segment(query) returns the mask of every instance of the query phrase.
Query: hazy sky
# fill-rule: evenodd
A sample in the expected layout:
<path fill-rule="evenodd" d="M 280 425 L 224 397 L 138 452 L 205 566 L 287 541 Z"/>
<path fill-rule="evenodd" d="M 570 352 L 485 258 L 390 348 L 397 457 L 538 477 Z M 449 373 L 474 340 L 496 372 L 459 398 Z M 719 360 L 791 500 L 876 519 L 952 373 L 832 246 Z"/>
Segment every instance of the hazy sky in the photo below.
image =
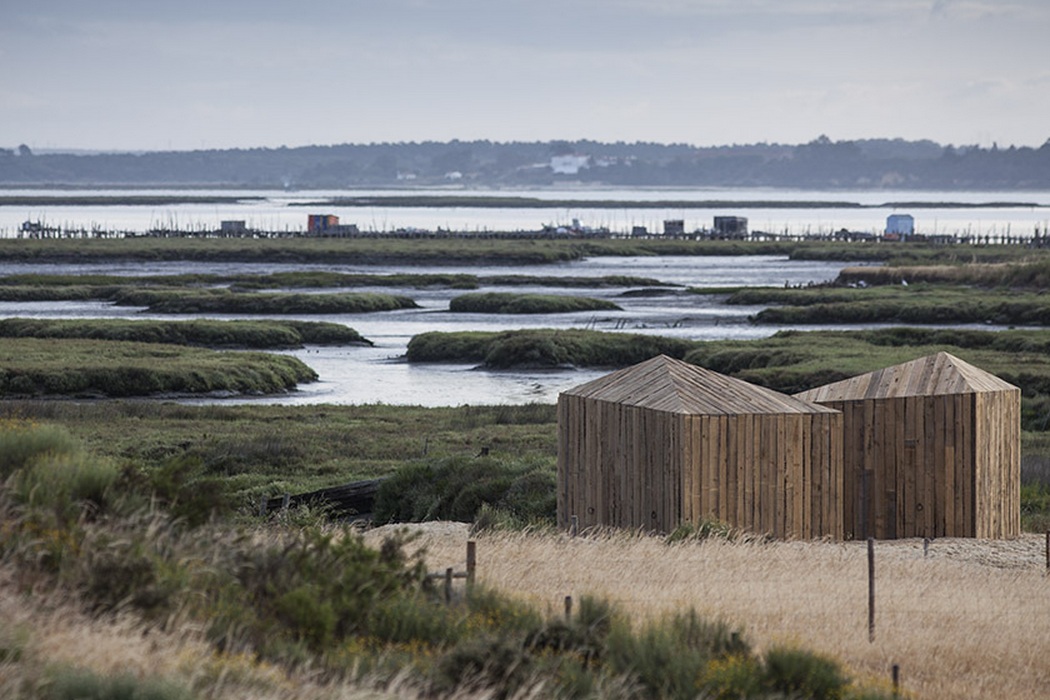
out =
<path fill-rule="evenodd" d="M 804 143 L 824 133 L 834 140 L 873 137 L 930 138 L 943 144 L 1040 146 L 1050 135 L 1050 1 L 1033 0 L 280 0 L 0 0 L 0 147 L 156 150 L 459 139 L 647 141 L 711 145 L 761 142 Z"/>

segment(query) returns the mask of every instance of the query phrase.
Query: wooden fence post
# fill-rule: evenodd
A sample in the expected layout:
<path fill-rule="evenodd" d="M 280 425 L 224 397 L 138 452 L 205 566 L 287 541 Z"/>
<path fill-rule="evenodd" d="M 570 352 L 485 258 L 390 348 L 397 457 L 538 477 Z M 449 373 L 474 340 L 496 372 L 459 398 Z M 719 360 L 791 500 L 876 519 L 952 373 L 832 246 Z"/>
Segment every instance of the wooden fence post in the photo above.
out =
<path fill-rule="evenodd" d="M 893 664 L 892 669 L 892 697 L 896 699 L 900 697 L 900 668 L 899 664 Z"/>
<path fill-rule="evenodd" d="M 874 548 L 874 538 L 870 536 L 867 540 L 868 554 L 868 581 L 869 585 L 868 602 L 868 615 L 869 643 L 874 642 L 875 636 L 875 571 Z"/>
<path fill-rule="evenodd" d="M 475 582 L 476 566 L 476 542 L 468 539 L 466 553 L 466 582 L 468 590 L 472 588 Z"/>
<path fill-rule="evenodd" d="M 1046 533 L 1046 542 L 1045 547 L 1046 561 L 1046 565 L 1047 571 L 1050 571 L 1050 529 Z"/>
<path fill-rule="evenodd" d="M 568 622 L 571 618 L 572 608 L 572 596 L 565 596 L 564 603 L 565 617 Z"/>
<path fill-rule="evenodd" d="M 571 515 L 571 529 L 570 531 L 571 537 L 576 538 L 578 531 L 578 515 Z M 1050 532 L 1048 532 L 1048 538 L 1050 538 Z M 1050 566 L 1050 564 L 1047 565 Z"/>
<path fill-rule="evenodd" d="M 452 585 L 454 572 L 452 566 L 446 569 L 445 574 L 444 593 L 446 604 L 452 601 Z"/>

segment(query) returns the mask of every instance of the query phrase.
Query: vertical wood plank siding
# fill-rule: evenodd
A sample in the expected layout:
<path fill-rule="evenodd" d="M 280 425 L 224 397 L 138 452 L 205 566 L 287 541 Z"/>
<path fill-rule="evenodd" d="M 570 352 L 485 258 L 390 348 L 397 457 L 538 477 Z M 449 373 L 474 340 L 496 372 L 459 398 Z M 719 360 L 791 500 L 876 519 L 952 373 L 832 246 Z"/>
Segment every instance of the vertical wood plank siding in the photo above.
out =
<path fill-rule="evenodd" d="M 842 416 L 837 412 L 667 358 L 657 358 L 560 394 L 558 401 L 558 524 L 567 529 L 576 515 L 580 527 L 611 526 L 669 533 L 680 525 L 713 518 L 739 528 L 783 538 L 843 537 L 842 499 L 843 487 Z"/>
<path fill-rule="evenodd" d="M 972 537 L 1009 538 L 1020 536 L 1020 390 L 943 352 L 939 354 L 801 393 L 797 397 L 839 410 L 843 416 L 843 530 L 846 538 Z"/>

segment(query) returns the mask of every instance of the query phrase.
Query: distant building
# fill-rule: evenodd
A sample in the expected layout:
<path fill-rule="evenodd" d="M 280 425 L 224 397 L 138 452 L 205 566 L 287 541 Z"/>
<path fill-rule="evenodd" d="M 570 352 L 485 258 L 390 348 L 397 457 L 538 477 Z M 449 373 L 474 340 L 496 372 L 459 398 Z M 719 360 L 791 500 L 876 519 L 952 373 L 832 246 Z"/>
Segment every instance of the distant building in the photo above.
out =
<path fill-rule="evenodd" d="M 674 220 L 664 220 L 663 225 L 664 236 L 682 236 L 685 232 L 684 220 L 680 219 L 676 219 Z"/>
<path fill-rule="evenodd" d="M 746 217 L 728 216 L 714 216 L 714 237 L 725 239 L 742 239 L 748 237 L 748 221 Z"/>
<path fill-rule="evenodd" d="M 887 217 L 885 233 L 900 236 L 910 236 L 914 234 L 914 219 L 912 215 L 906 214 L 892 214 Z"/>
<path fill-rule="evenodd" d="M 239 235 L 244 234 L 247 230 L 246 221 L 242 220 L 223 220 L 220 224 L 220 232 L 225 235 Z"/>
<path fill-rule="evenodd" d="M 566 155 L 552 156 L 550 160 L 550 168 L 554 174 L 577 175 L 581 169 L 589 167 L 590 157 L 585 155 Z"/>
<path fill-rule="evenodd" d="M 308 217 L 308 224 L 307 228 L 309 233 L 323 233 L 329 229 L 339 225 L 339 219 L 337 216 L 328 214 L 310 214 Z"/>
<path fill-rule="evenodd" d="M 342 236 L 357 235 L 359 230 L 356 224 L 341 225 L 337 216 L 329 214 L 309 214 L 307 230 L 308 235 L 321 236 Z"/>
<path fill-rule="evenodd" d="M 646 226 L 636 225 L 632 227 L 631 236 L 634 238 L 643 238 L 648 237 L 648 231 Z"/>

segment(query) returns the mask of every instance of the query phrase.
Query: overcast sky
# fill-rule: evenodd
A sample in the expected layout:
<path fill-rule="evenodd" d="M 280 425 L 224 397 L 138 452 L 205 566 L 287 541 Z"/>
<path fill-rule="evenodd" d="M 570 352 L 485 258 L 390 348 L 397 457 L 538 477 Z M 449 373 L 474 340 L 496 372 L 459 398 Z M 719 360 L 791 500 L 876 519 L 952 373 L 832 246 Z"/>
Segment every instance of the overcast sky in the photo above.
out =
<path fill-rule="evenodd" d="M 154 150 L 436 140 L 544 141 L 564 138 L 713 145 L 762 142 L 803 143 L 825 134 L 834 140 L 877 137 L 933 140 L 943 144 L 1039 146 L 1050 137 L 1050 2 L 1043 0 L 289 0 L 0 0 L 0 147 Z"/>

